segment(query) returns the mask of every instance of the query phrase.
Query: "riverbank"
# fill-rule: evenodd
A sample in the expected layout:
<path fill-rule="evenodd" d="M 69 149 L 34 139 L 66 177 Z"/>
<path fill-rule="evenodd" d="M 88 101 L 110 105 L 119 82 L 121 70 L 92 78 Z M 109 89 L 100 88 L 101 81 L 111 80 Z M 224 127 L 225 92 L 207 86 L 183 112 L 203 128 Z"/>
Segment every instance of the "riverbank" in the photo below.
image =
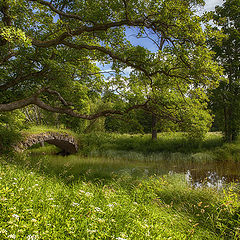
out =
<path fill-rule="evenodd" d="M 186 181 L 183 175 L 179 174 L 160 176 L 135 175 L 130 171 L 115 171 L 113 175 L 113 166 L 98 165 L 100 175 L 93 175 L 89 166 L 92 158 L 78 159 L 78 161 L 86 160 L 81 166 L 83 174 L 76 175 L 76 167 L 74 158 L 65 157 L 65 163 L 61 163 L 60 158 L 55 160 L 46 155 L 33 159 L 26 155 L 10 157 L 7 160 L 1 157 L 0 166 L 0 182 L 2 211 L 0 217 L 0 239 L 118 239 L 225 239 L 239 239 L 240 210 L 239 187 L 233 184 L 220 191 L 215 188 L 202 187 L 193 189 Z"/>

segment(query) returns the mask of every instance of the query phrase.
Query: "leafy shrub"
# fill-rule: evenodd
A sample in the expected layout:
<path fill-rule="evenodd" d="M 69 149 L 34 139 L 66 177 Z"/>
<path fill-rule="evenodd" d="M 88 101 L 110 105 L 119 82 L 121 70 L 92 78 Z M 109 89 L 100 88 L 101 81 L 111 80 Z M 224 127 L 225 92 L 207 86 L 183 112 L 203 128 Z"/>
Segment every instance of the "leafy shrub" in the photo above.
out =
<path fill-rule="evenodd" d="M 3 127 L 0 125 L 0 153 L 5 153 L 11 151 L 13 147 L 13 145 L 19 141 L 21 137 L 19 132 L 11 128 L 7 128 Z"/>

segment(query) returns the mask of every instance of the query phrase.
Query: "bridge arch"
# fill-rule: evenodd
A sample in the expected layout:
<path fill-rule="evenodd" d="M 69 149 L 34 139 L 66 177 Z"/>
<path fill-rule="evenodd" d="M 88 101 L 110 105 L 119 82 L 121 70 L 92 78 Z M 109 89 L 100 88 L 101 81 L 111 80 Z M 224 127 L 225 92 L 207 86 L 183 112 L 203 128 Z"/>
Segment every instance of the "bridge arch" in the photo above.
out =
<path fill-rule="evenodd" d="M 66 133 L 52 132 L 44 132 L 46 133 L 33 134 L 25 136 L 23 140 L 15 146 L 15 150 L 19 152 L 21 152 L 34 145 L 38 143 L 45 142 L 52 144 L 58 147 L 64 151 L 65 153 L 72 154 L 76 153 L 78 150 L 78 144 L 76 139 L 72 136 Z"/>

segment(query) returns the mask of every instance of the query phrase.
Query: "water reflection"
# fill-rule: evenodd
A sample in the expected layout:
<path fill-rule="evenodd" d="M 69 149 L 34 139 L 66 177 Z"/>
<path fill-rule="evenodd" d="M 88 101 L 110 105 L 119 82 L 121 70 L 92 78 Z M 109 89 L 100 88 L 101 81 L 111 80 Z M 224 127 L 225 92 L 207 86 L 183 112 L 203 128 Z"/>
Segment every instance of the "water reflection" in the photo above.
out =
<path fill-rule="evenodd" d="M 173 168 L 168 172 L 173 173 L 184 173 L 187 182 L 193 186 L 196 187 L 206 186 L 211 187 L 221 188 L 228 183 L 233 182 L 239 182 L 240 178 L 240 163 L 227 161 L 225 162 L 212 162 L 206 163 L 200 164 L 202 163 L 196 163 L 192 162 L 188 163 L 175 164 L 173 167 L 171 163 L 169 163 L 169 168 Z"/>
<path fill-rule="evenodd" d="M 186 181 L 193 186 L 196 187 L 206 186 L 211 187 L 222 188 L 226 184 L 233 182 L 239 182 L 240 178 L 240 162 L 233 162 L 229 161 L 221 162 L 215 161 L 200 163 L 202 162 L 186 161 L 157 161 L 155 162 L 145 162 L 145 164 L 140 164 L 139 162 L 135 162 L 135 166 L 136 167 L 132 168 L 126 164 L 125 169 L 130 168 L 133 175 L 139 173 L 146 176 L 156 175 L 175 174 L 173 173 L 185 174 Z"/>

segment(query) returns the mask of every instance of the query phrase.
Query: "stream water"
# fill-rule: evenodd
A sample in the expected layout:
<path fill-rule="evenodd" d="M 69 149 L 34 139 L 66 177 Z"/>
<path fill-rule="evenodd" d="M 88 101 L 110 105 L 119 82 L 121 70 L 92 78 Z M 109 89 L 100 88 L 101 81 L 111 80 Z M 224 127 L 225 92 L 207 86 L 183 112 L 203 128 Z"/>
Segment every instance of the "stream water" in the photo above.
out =
<path fill-rule="evenodd" d="M 67 165 L 71 166 L 71 170 L 75 176 L 84 175 L 91 179 L 98 178 L 110 177 L 114 174 L 121 175 L 127 174 L 138 177 L 147 177 L 155 175 L 160 176 L 170 174 L 184 174 L 187 181 L 193 186 L 198 187 L 205 185 L 211 187 L 221 188 L 225 184 L 232 182 L 240 183 L 240 161 L 199 161 L 177 160 L 166 160 L 148 161 L 147 158 L 144 160 L 138 160 L 130 159 L 132 160 L 101 158 L 93 158 L 95 157 L 84 158 L 76 156 L 69 156 L 65 157 L 59 156 L 52 156 L 51 161 L 52 166 Z"/>
<path fill-rule="evenodd" d="M 192 186 L 199 187 L 203 185 L 206 185 L 210 187 L 214 187 L 213 186 L 221 188 L 225 184 L 232 182 L 240 182 L 240 162 L 233 162 L 229 161 L 219 162 L 215 161 L 202 163 L 200 162 L 188 162 L 184 161 L 172 162 L 168 161 L 164 163 L 158 162 L 148 171 L 152 172 L 149 174 L 171 174 L 178 173 L 185 174 L 186 179 Z"/>

